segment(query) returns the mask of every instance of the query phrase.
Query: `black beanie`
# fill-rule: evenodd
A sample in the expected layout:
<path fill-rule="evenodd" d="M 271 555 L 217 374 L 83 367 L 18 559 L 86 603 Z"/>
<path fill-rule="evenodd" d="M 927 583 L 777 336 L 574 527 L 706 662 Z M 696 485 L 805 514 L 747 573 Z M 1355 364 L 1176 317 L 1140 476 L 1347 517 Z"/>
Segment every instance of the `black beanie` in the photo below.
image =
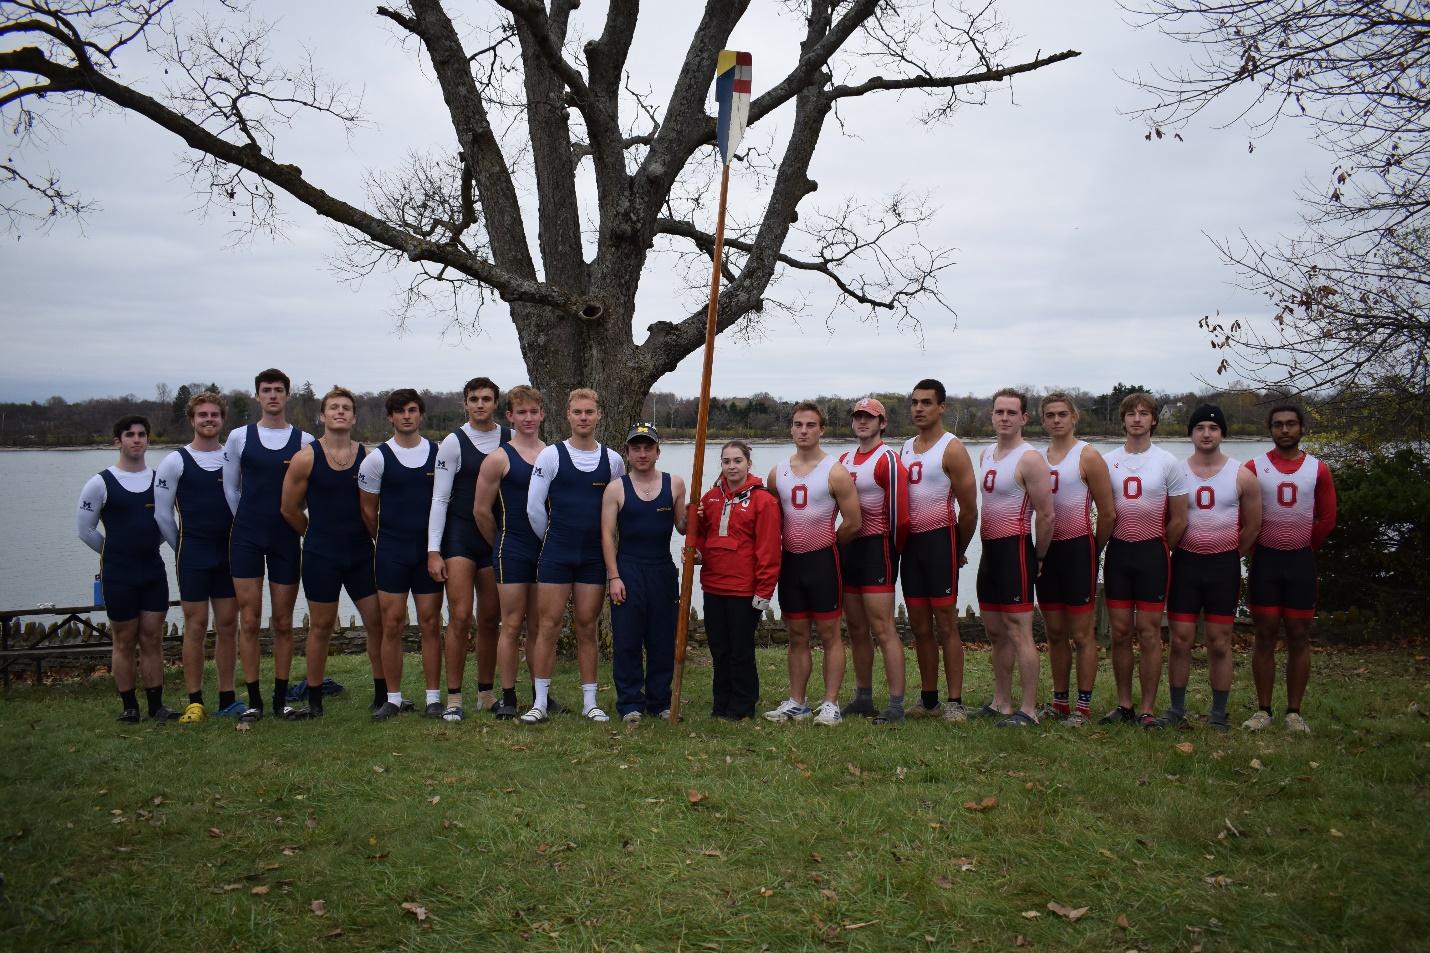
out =
<path fill-rule="evenodd" d="M 1190 415 L 1187 426 L 1187 432 L 1190 437 L 1197 424 L 1208 421 L 1217 424 L 1224 438 L 1228 430 L 1225 416 L 1221 408 L 1213 404 L 1200 404 Z"/>

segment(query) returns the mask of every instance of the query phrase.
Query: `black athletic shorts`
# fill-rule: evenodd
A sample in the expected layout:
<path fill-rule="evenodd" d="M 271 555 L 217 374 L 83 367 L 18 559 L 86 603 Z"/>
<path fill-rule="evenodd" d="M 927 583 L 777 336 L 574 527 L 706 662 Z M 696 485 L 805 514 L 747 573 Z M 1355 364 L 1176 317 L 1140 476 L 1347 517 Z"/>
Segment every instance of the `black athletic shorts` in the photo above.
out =
<path fill-rule="evenodd" d="M 460 518 L 448 518 L 440 548 L 440 553 L 444 559 L 456 557 L 461 557 L 473 561 L 477 570 L 493 567 L 492 547 L 480 533 L 474 521 Z"/>
<path fill-rule="evenodd" d="M 1240 592 L 1241 564 L 1239 553 L 1234 550 L 1216 554 L 1200 554 L 1178 549 L 1173 553 L 1167 609 L 1169 620 L 1181 622 L 1195 622 L 1201 612 L 1209 623 L 1233 624 Z"/>
<path fill-rule="evenodd" d="M 894 549 L 892 537 L 886 533 L 875 536 L 856 537 L 842 548 L 840 562 L 844 591 L 856 593 L 892 593 L 899 569 L 899 555 Z"/>
<path fill-rule="evenodd" d="M 1292 550 L 1282 550 L 1256 545 L 1251 557 L 1247 598 L 1248 606 L 1253 615 L 1285 617 L 1295 619 L 1313 619 L 1317 597 L 1317 581 L 1314 551 L 1309 547 Z"/>
<path fill-rule="evenodd" d="M 902 590 L 906 604 L 942 607 L 956 605 L 958 576 L 957 530 L 951 526 L 910 535 L 903 551 L 900 568 Z"/>
<path fill-rule="evenodd" d="M 1108 607 L 1161 613 L 1165 606 L 1169 577 L 1169 560 L 1164 541 L 1160 538 L 1131 542 L 1113 538 L 1107 546 L 1103 570 L 1105 600 Z"/>
<path fill-rule="evenodd" d="M 841 611 L 841 576 L 839 556 L 835 545 L 805 553 L 782 552 L 781 570 L 778 586 L 778 594 L 782 616 L 787 619 L 822 619 L 837 618 Z"/>
<path fill-rule="evenodd" d="M 262 578 L 265 574 L 265 564 L 270 583 L 284 585 L 298 585 L 301 574 L 301 543 L 297 533 L 275 533 L 272 541 L 264 541 L 235 525 L 229 542 L 229 557 L 230 571 L 235 579 Z"/>
<path fill-rule="evenodd" d="M 1036 555 L 1031 536 L 1011 536 L 998 539 L 983 539 L 977 577 L 977 595 L 981 612 L 1031 613 L 1034 607 L 1033 586 L 1036 573 Z"/>
<path fill-rule="evenodd" d="M 1095 540 L 1090 534 L 1069 539 L 1055 540 L 1051 543 L 1036 582 L 1037 601 L 1044 611 L 1080 614 L 1092 612 L 1095 604 L 1097 566 Z"/>
<path fill-rule="evenodd" d="M 161 569 L 144 575 L 107 573 L 102 575 L 101 584 L 105 612 L 110 622 L 124 622 L 136 619 L 142 613 L 167 613 L 169 606 L 169 593 L 166 573 Z"/>
<path fill-rule="evenodd" d="M 186 565 L 184 558 L 177 558 L 176 573 L 181 602 L 207 602 L 213 599 L 221 599 L 234 598 L 235 594 L 232 575 L 226 558 L 219 565 L 203 568 L 196 568 Z"/>
<path fill-rule="evenodd" d="M 374 570 L 373 549 L 369 544 L 341 558 L 304 549 L 302 576 L 304 596 L 309 603 L 338 603 L 341 590 L 346 589 L 350 599 L 357 602 L 376 593 Z"/>

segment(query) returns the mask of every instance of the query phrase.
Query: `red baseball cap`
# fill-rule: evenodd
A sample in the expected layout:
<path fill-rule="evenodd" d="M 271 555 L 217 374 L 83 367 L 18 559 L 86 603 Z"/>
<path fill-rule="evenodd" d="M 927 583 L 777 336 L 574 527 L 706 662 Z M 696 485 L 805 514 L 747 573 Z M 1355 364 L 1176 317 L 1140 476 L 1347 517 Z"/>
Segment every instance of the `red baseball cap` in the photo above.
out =
<path fill-rule="evenodd" d="M 856 402 L 851 411 L 851 416 L 862 413 L 879 417 L 887 417 L 885 409 L 882 403 L 877 398 L 871 397 L 865 397 Z"/>

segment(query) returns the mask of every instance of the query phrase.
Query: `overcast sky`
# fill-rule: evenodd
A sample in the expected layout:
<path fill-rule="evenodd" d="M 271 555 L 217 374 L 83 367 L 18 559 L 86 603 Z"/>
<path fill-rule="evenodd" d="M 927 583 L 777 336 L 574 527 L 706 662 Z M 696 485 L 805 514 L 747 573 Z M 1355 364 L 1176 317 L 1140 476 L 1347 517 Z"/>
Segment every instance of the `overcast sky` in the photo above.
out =
<path fill-rule="evenodd" d="M 1197 319 L 1208 313 L 1261 314 L 1264 303 L 1236 288 L 1208 239 L 1246 233 L 1266 240 L 1297 229 L 1296 187 L 1323 176 L 1326 158 L 1288 125 L 1248 152 L 1245 132 L 1198 126 L 1180 142 L 1146 143 L 1141 126 L 1123 114 L 1146 100 L 1122 78 L 1187 55 L 1151 30 L 1135 29 L 1111 0 L 1002 0 L 1003 18 L 1020 39 L 1004 62 L 1074 47 L 1085 55 L 1025 76 L 941 126 L 917 125 L 918 102 L 886 96 L 845 112 L 850 138 L 828 123 L 811 173 L 821 186 L 802 209 L 837 204 L 849 195 L 875 202 L 896 188 L 927 194 L 938 213 L 921 237 L 929 245 L 957 250 L 942 287 L 958 318 L 934 308 L 922 312 L 923 335 L 839 318 L 827 327 L 828 289 L 813 277 L 781 286 L 812 303 L 799 322 L 776 318 L 754 341 L 720 339 L 713 392 L 730 396 L 766 390 L 785 398 L 907 389 L 919 376 L 939 376 L 953 392 L 986 393 L 1011 382 L 1104 391 L 1120 380 L 1171 390 L 1196 387 L 1217 362 Z M 373 276 L 357 286 L 338 280 L 331 263 L 339 244 L 332 229 L 290 201 L 286 238 L 233 243 L 229 218 L 195 214 L 201 201 L 181 171 L 179 141 L 141 119 L 110 112 L 64 122 L 62 138 L 16 156 L 33 168 L 49 165 L 101 207 L 84 222 L 4 239 L 0 333 L 6 342 L 0 399 L 80 398 L 127 393 L 152 397 L 156 383 L 215 380 L 223 387 L 248 386 L 256 369 L 276 364 L 321 390 L 333 383 L 373 391 L 406 385 L 449 391 L 479 372 L 507 387 L 526 379 L 514 332 L 497 310 L 488 311 L 477 334 L 454 334 L 438 316 L 421 316 L 399 334 L 393 312 L 406 273 Z M 396 166 L 407 149 L 450 145 L 450 125 L 430 78 L 369 5 L 327 0 L 284 5 L 259 1 L 255 12 L 277 20 L 283 49 L 305 42 L 328 74 L 363 92 L 369 126 L 348 137 L 330 123 L 306 119 L 280 138 L 280 158 L 300 164 L 311 182 L 360 204 L 362 172 Z M 683 1 L 647 5 L 629 64 L 637 83 L 664 94 L 700 5 Z M 796 27 L 758 0 L 730 44 L 753 52 L 756 95 L 783 74 L 798 52 Z M 690 310 L 666 266 L 653 261 L 643 281 L 637 327 Z M 657 386 L 684 395 L 699 390 L 698 352 Z M 755 217 L 758 196 L 737 170 L 731 185 L 731 214 Z M 597 32 L 603 4 L 587 2 L 576 17 Z M 782 111 L 760 124 L 777 132 L 790 116 Z"/>

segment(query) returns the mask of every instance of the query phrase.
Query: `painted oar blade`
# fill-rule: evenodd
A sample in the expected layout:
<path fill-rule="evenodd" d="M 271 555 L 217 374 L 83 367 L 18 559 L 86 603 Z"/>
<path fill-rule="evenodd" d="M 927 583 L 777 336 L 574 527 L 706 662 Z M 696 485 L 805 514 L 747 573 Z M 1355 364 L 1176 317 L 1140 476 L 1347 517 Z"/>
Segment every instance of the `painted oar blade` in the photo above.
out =
<path fill-rule="evenodd" d="M 725 50 L 719 53 L 715 83 L 718 108 L 717 131 L 718 144 L 723 164 L 729 165 L 744 133 L 750 106 L 752 71 L 751 53 Z"/>

